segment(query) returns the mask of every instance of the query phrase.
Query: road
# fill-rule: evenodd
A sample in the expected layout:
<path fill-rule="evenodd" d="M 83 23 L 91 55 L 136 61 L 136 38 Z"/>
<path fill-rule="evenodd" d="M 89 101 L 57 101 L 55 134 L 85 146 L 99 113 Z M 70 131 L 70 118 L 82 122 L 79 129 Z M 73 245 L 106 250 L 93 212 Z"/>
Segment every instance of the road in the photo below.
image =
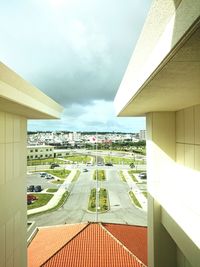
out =
<path fill-rule="evenodd" d="M 89 172 L 81 172 L 79 178 L 75 184 L 73 185 L 71 193 L 66 203 L 57 211 L 38 216 L 31 217 L 31 221 L 32 220 L 36 221 L 37 226 L 41 226 L 54 225 L 68 223 L 76 223 L 90 221 L 96 221 L 96 214 L 87 211 L 88 200 L 91 188 L 96 187 L 96 182 L 92 178 L 93 171 L 91 168 Z M 107 180 L 103 182 L 99 182 L 99 186 L 106 188 L 108 190 L 110 203 L 110 210 L 106 213 L 98 214 L 98 221 L 104 222 L 117 223 L 125 223 L 133 225 L 146 225 L 147 223 L 146 212 L 143 211 L 133 206 L 129 197 L 128 192 L 128 187 L 127 183 L 121 181 L 118 174 L 118 170 L 111 168 L 106 169 Z"/>

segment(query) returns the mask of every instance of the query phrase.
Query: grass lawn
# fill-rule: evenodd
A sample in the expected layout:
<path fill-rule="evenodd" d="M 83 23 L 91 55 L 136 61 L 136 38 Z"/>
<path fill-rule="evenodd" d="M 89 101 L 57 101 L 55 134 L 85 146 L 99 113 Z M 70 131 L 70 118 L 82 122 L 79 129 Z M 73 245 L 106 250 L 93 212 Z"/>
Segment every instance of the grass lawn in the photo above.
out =
<path fill-rule="evenodd" d="M 95 181 L 97 176 L 98 181 L 105 181 L 106 180 L 105 171 L 103 170 L 95 170 L 93 176 L 93 178 Z"/>
<path fill-rule="evenodd" d="M 149 193 L 144 191 L 142 192 L 145 197 L 147 198 L 148 194 Z"/>
<path fill-rule="evenodd" d="M 132 170 L 128 171 L 128 172 L 134 182 L 138 183 L 138 181 L 133 173 L 136 173 Z"/>
<path fill-rule="evenodd" d="M 92 159 L 92 157 L 91 156 L 83 155 L 74 155 L 70 156 L 66 156 L 65 159 L 71 161 L 71 162 L 82 163 L 86 163 L 91 161 Z"/>
<path fill-rule="evenodd" d="M 123 171 L 120 171 L 119 173 L 120 177 L 123 182 L 126 182 L 126 179 L 123 173 Z"/>
<path fill-rule="evenodd" d="M 110 162 L 114 164 L 123 164 L 121 163 L 125 164 L 129 164 L 133 162 L 133 159 L 124 158 L 120 157 L 108 156 L 104 156 L 104 159 L 105 163 L 109 163 Z"/>
<path fill-rule="evenodd" d="M 53 194 L 32 194 L 38 198 L 38 199 L 31 204 L 26 206 L 28 207 L 27 208 L 28 210 L 40 207 L 46 205 L 53 196 Z"/>
<path fill-rule="evenodd" d="M 142 207 L 139 202 L 135 195 L 131 190 L 129 193 L 129 194 L 134 204 L 135 205 L 140 208 L 142 208 Z"/>
<path fill-rule="evenodd" d="M 51 170 L 44 170 L 44 172 L 46 172 L 50 174 L 54 175 L 60 178 L 65 178 L 69 175 L 71 171 L 69 170 L 63 169 L 61 170 L 55 169 Z"/>
<path fill-rule="evenodd" d="M 31 217 L 36 215 L 40 215 L 51 212 L 55 211 L 60 208 L 60 207 L 64 205 L 64 204 L 67 200 L 69 196 L 69 192 L 67 190 L 62 196 L 62 197 L 59 202 L 55 207 L 45 211 L 34 214 L 28 215 L 28 218 L 32 218 Z"/>
<path fill-rule="evenodd" d="M 46 192 L 54 193 L 58 191 L 58 189 L 54 188 L 49 188 L 49 190 L 48 188 Z"/>
<path fill-rule="evenodd" d="M 104 188 L 100 188 L 99 195 L 99 205 L 100 209 L 98 209 L 99 212 L 103 212 L 107 211 L 109 207 L 108 196 L 107 190 Z M 96 188 L 93 188 L 91 191 L 89 199 L 88 207 L 88 211 L 89 210 L 93 212 L 96 212 Z"/>
<path fill-rule="evenodd" d="M 76 174 L 73 179 L 72 182 L 76 182 L 78 179 L 80 174 L 80 170 L 77 170 Z"/>
<path fill-rule="evenodd" d="M 51 183 L 56 184 L 63 184 L 64 182 L 63 178 L 62 180 L 60 179 L 58 180 L 51 181 Z"/>

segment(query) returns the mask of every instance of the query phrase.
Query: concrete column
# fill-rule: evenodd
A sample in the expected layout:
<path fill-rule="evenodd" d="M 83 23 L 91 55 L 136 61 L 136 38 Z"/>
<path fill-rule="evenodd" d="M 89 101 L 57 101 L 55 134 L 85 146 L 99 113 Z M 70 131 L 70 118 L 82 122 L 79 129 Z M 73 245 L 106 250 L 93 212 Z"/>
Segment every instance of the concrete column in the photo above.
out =
<path fill-rule="evenodd" d="M 170 181 L 170 173 L 173 169 L 175 157 L 175 112 L 156 112 L 147 114 L 147 162 L 148 184 L 149 197 L 148 198 L 148 267 L 176 267 L 176 245 L 162 224 L 161 220 L 162 201 L 163 193 L 164 191 L 168 198 L 170 194 L 170 189 L 169 185 Z"/>
<path fill-rule="evenodd" d="M 27 246 L 26 237 L 26 228 L 27 230 L 26 221 L 27 220 L 26 213 L 26 138 L 26 134 L 27 130 L 26 125 L 26 119 L 23 117 L 0 111 L 0 266 L 24 267 L 27 266 L 26 253 Z"/>

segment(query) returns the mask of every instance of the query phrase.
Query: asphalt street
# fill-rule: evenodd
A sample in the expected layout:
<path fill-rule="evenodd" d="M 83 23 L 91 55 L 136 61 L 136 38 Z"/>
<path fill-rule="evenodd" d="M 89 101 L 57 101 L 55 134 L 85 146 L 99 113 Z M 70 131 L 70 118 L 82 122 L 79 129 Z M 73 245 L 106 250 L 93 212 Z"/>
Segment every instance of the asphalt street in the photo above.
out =
<path fill-rule="evenodd" d="M 99 187 L 105 187 L 108 191 L 110 203 L 110 209 L 108 212 L 96 215 L 96 214 L 87 211 L 88 202 L 90 191 L 92 188 L 96 186 L 96 181 L 94 181 L 92 177 L 93 172 L 93 168 L 88 168 L 90 172 L 81 172 L 79 178 L 76 182 L 72 184 L 70 195 L 66 203 L 58 210 L 54 212 L 43 214 L 45 215 L 36 215 L 30 218 L 35 221 L 37 226 L 44 226 L 61 224 L 68 223 L 75 223 L 91 221 L 97 221 L 115 223 L 125 223 L 133 225 L 147 225 L 147 216 L 146 212 L 135 207 L 132 203 L 129 197 L 128 192 L 129 189 L 127 183 L 120 180 L 118 170 L 111 167 L 106 169 L 106 175 L 107 179 L 103 182 L 99 182 Z M 101 169 L 105 169 L 102 166 Z"/>

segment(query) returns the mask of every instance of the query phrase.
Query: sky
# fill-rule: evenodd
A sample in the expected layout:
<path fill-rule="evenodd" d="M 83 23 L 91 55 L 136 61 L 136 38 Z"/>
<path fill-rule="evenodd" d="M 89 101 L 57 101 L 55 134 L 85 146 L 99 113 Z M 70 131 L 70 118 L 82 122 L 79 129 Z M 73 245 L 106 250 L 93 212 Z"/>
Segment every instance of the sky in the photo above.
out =
<path fill-rule="evenodd" d="M 135 132 L 145 128 L 145 118 L 118 118 L 114 109 L 113 101 L 118 89 L 141 31 L 152 0 L 49 0 L 5 0 L 0 2 L 0 60 L 9 67 L 64 107 L 64 111 L 60 120 L 46 121 L 29 120 L 27 129 L 31 131 L 39 130 L 100 131 Z"/>

